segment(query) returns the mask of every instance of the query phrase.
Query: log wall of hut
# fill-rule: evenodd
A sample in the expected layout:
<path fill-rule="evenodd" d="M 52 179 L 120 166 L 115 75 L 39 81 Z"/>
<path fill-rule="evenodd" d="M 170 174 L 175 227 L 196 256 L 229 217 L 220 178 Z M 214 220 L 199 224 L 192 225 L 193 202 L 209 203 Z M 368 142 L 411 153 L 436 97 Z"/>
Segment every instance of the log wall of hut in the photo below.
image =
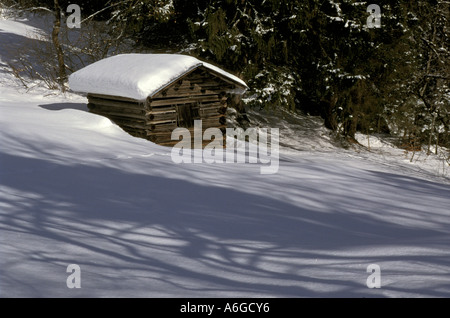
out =
<path fill-rule="evenodd" d="M 170 85 L 153 96 L 143 101 L 139 101 L 127 98 L 105 95 L 88 94 L 88 107 L 91 112 L 107 117 L 116 123 L 123 129 L 134 136 L 144 138 L 161 145 L 170 146 L 177 144 L 179 140 L 171 140 L 172 131 L 179 126 L 190 130 L 192 139 L 194 135 L 193 131 L 194 120 L 202 120 L 202 135 L 207 128 L 221 128 L 225 139 L 226 119 L 226 112 L 230 96 L 226 92 L 236 88 L 234 83 L 218 76 L 212 75 L 210 71 L 198 68 Z M 207 144 L 211 141 L 205 141 L 203 145 Z"/>

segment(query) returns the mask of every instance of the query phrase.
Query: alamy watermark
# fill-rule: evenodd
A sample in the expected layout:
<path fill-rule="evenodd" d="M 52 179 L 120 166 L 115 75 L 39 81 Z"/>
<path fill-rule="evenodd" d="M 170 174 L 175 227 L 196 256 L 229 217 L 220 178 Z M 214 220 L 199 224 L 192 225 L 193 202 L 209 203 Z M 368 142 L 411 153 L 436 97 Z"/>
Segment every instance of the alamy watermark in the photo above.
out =
<path fill-rule="evenodd" d="M 372 289 L 375 288 L 381 288 L 381 269 L 379 265 L 375 264 L 371 264 L 367 266 L 367 273 L 371 273 L 370 274 L 367 279 L 366 282 L 367 287 Z"/>
<path fill-rule="evenodd" d="M 181 140 L 172 148 L 171 155 L 172 161 L 177 164 L 182 163 L 205 163 L 209 164 L 216 163 L 259 163 L 263 164 L 260 168 L 260 174 L 274 174 L 278 172 L 279 166 L 279 128 L 249 128 L 245 131 L 241 128 L 226 128 L 225 145 L 224 142 L 224 133 L 218 128 L 208 128 L 203 133 L 202 124 L 202 120 L 194 120 L 193 139 L 190 130 L 186 128 L 177 128 L 172 131 L 171 140 Z M 205 142 L 209 143 L 204 146 Z"/>
<path fill-rule="evenodd" d="M 381 28 L 381 9 L 379 5 L 375 4 L 370 4 L 365 11 L 371 14 L 367 17 L 366 24 L 366 28 Z M 66 10 L 67 13 L 71 13 L 67 18 L 66 22 L 68 28 L 72 29 L 73 28 L 81 28 L 81 9 L 79 5 L 75 4 L 69 4 Z"/>
<path fill-rule="evenodd" d="M 66 21 L 67 27 L 71 29 L 74 28 L 81 28 L 81 9 L 79 5 L 75 4 L 69 4 L 67 8 L 66 13 L 71 13 L 68 17 Z"/>
<path fill-rule="evenodd" d="M 381 28 L 381 9 L 379 5 L 375 4 L 370 4 L 367 8 L 366 12 L 370 13 L 369 17 L 367 18 L 366 25 L 367 28 Z"/>
<path fill-rule="evenodd" d="M 75 264 L 71 264 L 67 266 L 66 272 L 71 274 L 67 277 L 66 282 L 67 287 L 71 289 L 76 288 L 81 288 L 81 269 L 79 265 Z"/>

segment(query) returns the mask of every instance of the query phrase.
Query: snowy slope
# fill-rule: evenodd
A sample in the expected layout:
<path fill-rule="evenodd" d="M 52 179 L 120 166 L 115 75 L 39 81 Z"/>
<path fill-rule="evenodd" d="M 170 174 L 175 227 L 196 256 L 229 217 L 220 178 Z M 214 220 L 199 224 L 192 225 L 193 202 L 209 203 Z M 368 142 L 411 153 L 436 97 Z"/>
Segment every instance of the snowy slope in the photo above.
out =
<path fill-rule="evenodd" d="M 281 150 L 280 169 L 276 175 L 260 175 L 259 164 L 173 164 L 169 149 L 128 135 L 107 119 L 87 112 L 85 98 L 74 94 L 50 95 L 45 90 L 21 91 L 8 72 L 0 72 L 0 285 L 0 297 L 347 297 L 450 297 L 450 184 L 449 179 L 400 160 L 375 153 L 338 150 L 322 136 L 315 150 L 306 136 L 292 137 L 293 124 L 281 119 L 281 143 L 288 147 Z M 26 38 L 14 21 L 1 21 L 0 53 L 4 54 L 10 35 L 19 33 Z M 68 264 L 80 265 L 81 288 L 69 289 L 66 284 Z M 367 266 L 378 264 L 381 270 L 381 288 L 369 289 L 366 284 L 368 276 Z M 0 62 L 9 57 L 1 55 Z"/>

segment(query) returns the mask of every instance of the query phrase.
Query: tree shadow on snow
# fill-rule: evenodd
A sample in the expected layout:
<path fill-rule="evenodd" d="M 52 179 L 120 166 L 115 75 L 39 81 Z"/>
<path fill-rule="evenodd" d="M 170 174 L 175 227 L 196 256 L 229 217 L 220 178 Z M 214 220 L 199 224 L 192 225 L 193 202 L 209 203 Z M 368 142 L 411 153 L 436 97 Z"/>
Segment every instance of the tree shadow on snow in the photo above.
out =
<path fill-rule="evenodd" d="M 134 296 L 219 297 L 223 296 L 314 297 L 369 297 L 379 295 L 366 287 L 366 265 L 380 261 L 380 256 L 371 254 L 372 248 L 417 236 L 417 230 L 347 211 L 343 208 L 335 213 L 324 213 L 279 199 L 244 192 L 239 190 L 145 174 L 129 173 L 108 166 L 64 165 L 38 159 L 2 154 L 1 161 L 3 167 L 24 167 L 23 173 L 15 174 L 4 173 L 1 177 L 0 204 L 4 207 L 0 213 L 0 230 L 5 243 L 1 245 L 0 285 L 4 295 L 49 296 L 73 296 L 65 284 L 67 264 L 78 263 L 82 270 L 82 287 L 77 296 Z M 385 261 L 416 261 L 416 254 L 383 256 Z M 419 232 L 423 240 L 441 237 L 444 232 L 430 228 Z M 450 259 L 429 256 L 428 262 L 450 267 Z M 362 250 L 361 256 L 347 256 L 342 251 Z M 155 162 L 153 169 L 166 169 L 171 166 Z M 445 292 L 429 291 L 429 296 L 443 296 Z M 309 197 L 320 197 L 321 193 L 305 193 Z M 21 270 L 30 270 L 21 277 Z"/>
<path fill-rule="evenodd" d="M 21 70 L 24 66 L 18 62 L 19 58 L 25 59 L 25 63 L 28 65 L 32 65 L 38 69 L 39 69 L 39 65 L 36 65 L 36 62 L 32 60 L 35 48 L 40 46 L 45 41 L 35 38 L 30 38 L 12 33 L 6 32 L 2 32 L 0 29 L 0 43 L 3 43 L 0 47 L 0 55 L 2 59 L 9 68 L 9 65 L 15 65 L 17 68 L 17 70 Z M 25 77 L 27 77 L 26 71 L 21 73 Z M 2 72 L 6 72 L 7 69 L 0 70 Z"/>

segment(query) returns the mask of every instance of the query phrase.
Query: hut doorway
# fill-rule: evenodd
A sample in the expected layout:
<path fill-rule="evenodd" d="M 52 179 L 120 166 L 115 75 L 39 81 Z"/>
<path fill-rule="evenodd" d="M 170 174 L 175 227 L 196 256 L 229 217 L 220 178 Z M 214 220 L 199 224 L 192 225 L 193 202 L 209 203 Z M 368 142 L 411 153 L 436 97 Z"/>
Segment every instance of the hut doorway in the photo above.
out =
<path fill-rule="evenodd" d="M 177 126 L 179 127 L 190 128 L 194 126 L 194 120 L 198 120 L 201 119 L 200 116 L 199 111 L 199 107 L 198 103 L 189 103 L 187 104 L 178 105 L 176 106 L 177 118 Z"/>

